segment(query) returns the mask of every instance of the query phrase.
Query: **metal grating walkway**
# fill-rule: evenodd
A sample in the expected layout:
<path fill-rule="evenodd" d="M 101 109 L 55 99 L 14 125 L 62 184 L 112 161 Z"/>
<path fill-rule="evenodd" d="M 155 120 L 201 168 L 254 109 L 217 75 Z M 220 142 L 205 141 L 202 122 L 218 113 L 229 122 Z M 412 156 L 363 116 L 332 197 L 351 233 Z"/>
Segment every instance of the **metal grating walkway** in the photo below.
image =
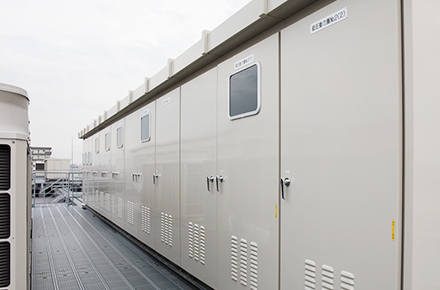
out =
<path fill-rule="evenodd" d="M 70 289 L 196 289 L 182 278 L 160 264 L 152 257 L 90 212 L 77 206 L 68 206 L 64 204 L 44 205 L 40 204 L 33 208 L 32 272 L 32 290 Z"/>

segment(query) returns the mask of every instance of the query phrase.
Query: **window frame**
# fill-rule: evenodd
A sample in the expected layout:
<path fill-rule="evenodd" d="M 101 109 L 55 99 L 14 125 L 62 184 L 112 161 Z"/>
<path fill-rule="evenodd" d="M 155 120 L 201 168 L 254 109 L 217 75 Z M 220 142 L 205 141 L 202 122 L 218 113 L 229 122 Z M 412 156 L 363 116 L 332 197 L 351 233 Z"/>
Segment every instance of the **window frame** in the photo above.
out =
<path fill-rule="evenodd" d="M 100 144 L 99 137 L 98 137 L 96 138 L 95 139 L 95 154 L 99 154 L 99 150 Z"/>
<path fill-rule="evenodd" d="M 140 132 L 140 138 L 142 143 L 149 142 L 151 139 L 151 114 L 149 113 L 142 115 L 141 120 L 140 118 L 141 123 Z M 142 133 L 143 129 L 142 124 L 143 119 L 145 118 L 148 117 L 148 138 L 146 139 L 142 139 Z"/>
<path fill-rule="evenodd" d="M 105 133 L 104 140 L 105 138 L 105 151 L 110 151 L 111 147 L 111 136 L 110 132 L 106 132 L 108 133 Z"/>
<path fill-rule="evenodd" d="M 234 120 L 256 115 L 260 112 L 261 108 L 261 66 L 259 62 L 253 62 L 249 64 L 240 68 L 229 75 L 228 80 L 228 116 L 231 121 Z M 255 110 L 242 113 L 237 115 L 231 116 L 231 79 L 233 76 L 238 74 L 252 67 L 256 65 L 257 71 L 257 107 Z"/>
<path fill-rule="evenodd" d="M 116 129 L 116 146 L 119 150 L 120 149 L 124 147 L 123 132 L 123 126 L 121 126 Z M 120 139 L 121 143 L 119 145 L 119 141 Z"/>

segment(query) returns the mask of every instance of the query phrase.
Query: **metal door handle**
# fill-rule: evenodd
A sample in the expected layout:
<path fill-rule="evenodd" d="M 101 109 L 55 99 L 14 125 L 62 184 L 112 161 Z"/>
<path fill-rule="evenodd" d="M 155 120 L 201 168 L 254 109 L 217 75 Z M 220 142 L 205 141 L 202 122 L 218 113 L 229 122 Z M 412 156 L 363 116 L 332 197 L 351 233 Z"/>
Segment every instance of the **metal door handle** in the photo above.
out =
<path fill-rule="evenodd" d="M 152 177 L 153 175 L 153 184 L 156 185 L 156 179 L 161 175 L 157 174 L 153 174 Z"/>
<path fill-rule="evenodd" d="M 213 182 L 215 178 L 213 176 L 209 176 L 208 178 L 207 176 L 207 188 L 209 192 L 210 190 L 210 182 Z"/>
<path fill-rule="evenodd" d="M 289 178 L 285 178 L 283 181 L 282 177 L 280 183 L 281 183 L 281 187 L 282 199 L 285 200 L 284 191 L 284 186 L 289 187 L 291 183 L 291 180 Z"/>
<path fill-rule="evenodd" d="M 221 176 L 217 175 L 216 178 L 216 188 L 218 193 L 219 191 L 219 181 L 222 182 L 224 182 L 224 177 L 220 175 Z"/>

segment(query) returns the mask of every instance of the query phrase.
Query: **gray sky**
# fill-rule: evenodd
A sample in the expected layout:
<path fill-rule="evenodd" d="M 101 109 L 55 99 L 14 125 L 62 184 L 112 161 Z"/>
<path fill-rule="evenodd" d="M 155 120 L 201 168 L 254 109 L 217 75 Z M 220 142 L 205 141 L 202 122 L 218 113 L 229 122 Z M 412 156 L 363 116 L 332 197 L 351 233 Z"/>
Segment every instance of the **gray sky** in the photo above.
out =
<path fill-rule="evenodd" d="M 152 76 L 165 66 L 168 58 L 175 58 L 200 39 L 204 29 L 212 30 L 241 8 L 251 0 L 163 0 L 159 1 L 145 0 L 78 0 L 72 1 L 38 0 L 0 0 L 1 5 L 0 14 L 0 82 L 21 87 L 27 91 L 31 102 L 29 111 L 32 146 L 53 146 L 53 158 L 70 158 L 73 137 L 74 163 L 81 163 L 82 142 L 77 139 L 77 133 L 127 95 L 129 90 L 133 90 L 143 83 L 145 77 Z"/>

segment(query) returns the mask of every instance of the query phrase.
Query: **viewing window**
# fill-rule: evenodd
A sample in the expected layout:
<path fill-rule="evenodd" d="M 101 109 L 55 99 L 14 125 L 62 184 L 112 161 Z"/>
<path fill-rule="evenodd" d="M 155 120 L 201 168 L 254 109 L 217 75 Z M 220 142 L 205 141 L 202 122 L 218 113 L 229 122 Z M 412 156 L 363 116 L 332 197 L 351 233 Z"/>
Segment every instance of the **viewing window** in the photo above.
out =
<path fill-rule="evenodd" d="M 230 119 L 235 119 L 257 114 L 260 109 L 260 93 L 259 84 L 260 82 L 259 63 L 254 64 L 230 75 L 229 80 L 229 115 Z"/>
<path fill-rule="evenodd" d="M 141 118 L 141 141 L 144 142 L 150 141 L 150 115 L 148 114 Z"/>
<path fill-rule="evenodd" d="M 105 150 L 108 151 L 110 150 L 110 146 L 111 142 L 110 137 L 110 133 L 106 133 L 105 136 Z"/>
<path fill-rule="evenodd" d="M 99 152 L 99 138 L 96 138 L 95 141 L 95 153 L 98 154 Z"/>
<path fill-rule="evenodd" d="M 123 135 L 122 127 L 118 127 L 120 128 L 117 128 L 116 132 L 117 136 L 117 148 L 122 148 L 123 146 L 123 137 L 122 133 Z"/>

